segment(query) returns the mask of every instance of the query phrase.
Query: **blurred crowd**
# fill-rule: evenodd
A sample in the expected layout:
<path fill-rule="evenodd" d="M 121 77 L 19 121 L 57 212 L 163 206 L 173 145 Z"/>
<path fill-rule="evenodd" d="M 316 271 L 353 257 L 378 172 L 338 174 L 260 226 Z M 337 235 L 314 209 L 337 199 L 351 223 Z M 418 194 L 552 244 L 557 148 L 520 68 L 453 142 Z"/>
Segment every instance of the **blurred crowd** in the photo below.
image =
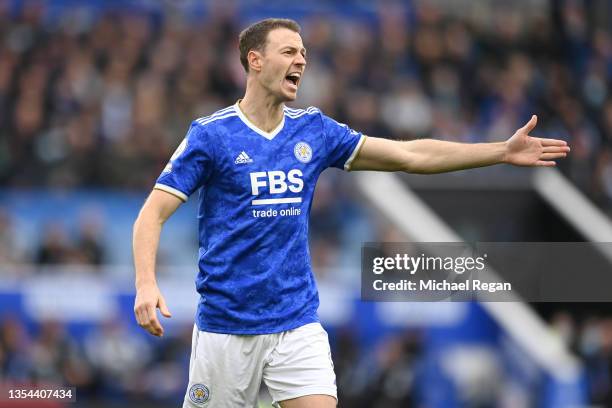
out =
<path fill-rule="evenodd" d="M 524 2 L 495 6 L 489 2 L 461 2 L 469 12 L 462 16 L 452 2 L 384 2 L 373 6 L 372 19 L 350 19 L 337 14 L 300 18 L 308 54 L 308 67 L 297 105 L 318 105 L 324 112 L 367 134 L 402 139 L 429 137 L 465 142 L 496 141 L 509 137 L 533 112 L 539 115 L 538 135 L 565 138 L 573 147 L 572 155 L 561 167 L 581 188 L 609 209 L 612 202 L 612 90 L 612 5 L 606 1 L 565 0 L 558 2 Z M 190 121 L 235 102 L 242 95 L 245 77 L 237 53 L 237 35 L 245 23 L 237 13 L 211 11 L 204 19 L 192 18 L 176 13 L 162 16 L 136 12 L 98 12 L 82 7 L 68 10 L 51 18 L 45 3 L 26 3 L 16 15 L 0 4 L 0 183 L 11 187 L 46 186 L 66 188 L 100 186 L 148 189 L 185 133 Z"/>
<path fill-rule="evenodd" d="M 176 405 L 183 397 L 188 380 L 189 350 L 191 346 L 191 326 L 174 327 L 169 337 L 153 341 L 141 331 L 135 332 L 120 319 L 113 318 L 75 333 L 58 321 L 44 321 L 35 326 L 27 326 L 23 322 L 4 315 L 0 320 L 0 383 L 7 381 L 22 384 L 39 384 L 77 387 L 78 401 L 150 402 L 153 407 L 156 403 Z M 341 405 L 359 408 L 407 408 L 421 405 L 423 384 L 419 384 L 427 368 L 424 364 L 423 337 L 419 331 L 409 330 L 390 336 L 371 347 L 364 347 L 356 342 L 358 337 L 351 327 L 343 327 L 330 335 Z M 551 317 L 551 327 L 584 362 L 589 401 L 600 406 L 610 406 L 612 402 L 612 319 L 592 313 L 584 320 L 562 310 Z M 478 393 L 463 396 L 467 399 L 460 406 L 534 406 L 536 395 L 524 395 L 526 405 L 504 405 L 503 401 L 516 397 L 516 390 L 511 392 L 503 386 L 513 382 L 511 375 L 499 373 L 499 366 L 504 364 L 495 353 L 484 353 L 482 348 L 479 352 L 470 354 L 470 364 L 463 367 L 460 377 L 463 388 L 470 388 L 470 372 L 484 370 L 490 378 L 476 377 L 473 385 Z M 263 387 L 261 401 L 269 399 Z M 491 381 L 491 388 L 482 387 L 483 382 Z M 458 354 L 452 362 L 457 365 L 460 359 Z"/>
<path fill-rule="evenodd" d="M 187 381 L 189 356 L 185 351 L 190 349 L 191 339 L 191 327 L 177 332 L 176 336 L 160 342 L 151 343 L 141 334 L 131 333 L 121 320 L 108 321 L 90 329 L 79 336 L 72 335 L 63 324 L 56 321 L 45 321 L 33 328 L 26 327 L 22 322 L 11 318 L 0 319 L 0 383 L 33 384 L 51 386 L 76 387 L 77 401 L 99 400 L 116 401 L 144 400 L 161 402 L 176 401 L 184 394 Z"/>
<path fill-rule="evenodd" d="M 56 321 L 46 321 L 32 328 L 15 319 L 5 317 L 0 319 L 0 383 L 32 384 L 76 387 L 77 401 L 125 403 L 129 401 L 141 403 L 148 402 L 154 407 L 156 402 L 174 407 L 182 400 L 188 380 L 189 355 L 192 326 L 171 330 L 176 335 L 153 342 L 141 332 L 134 333 L 120 320 L 110 320 L 76 335 L 71 333 L 66 326 Z M 366 352 L 359 351 L 354 334 L 347 331 L 340 336 L 339 343 L 333 349 L 341 401 L 348 406 L 358 408 L 393 407 L 413 407 L 411 392 L 413 388 L 419 342 L 416 336 L 408 335 L 390 339 L 373 350 Z M 262 401 L 270 400 L 264 387 L 260 397 Z"/>

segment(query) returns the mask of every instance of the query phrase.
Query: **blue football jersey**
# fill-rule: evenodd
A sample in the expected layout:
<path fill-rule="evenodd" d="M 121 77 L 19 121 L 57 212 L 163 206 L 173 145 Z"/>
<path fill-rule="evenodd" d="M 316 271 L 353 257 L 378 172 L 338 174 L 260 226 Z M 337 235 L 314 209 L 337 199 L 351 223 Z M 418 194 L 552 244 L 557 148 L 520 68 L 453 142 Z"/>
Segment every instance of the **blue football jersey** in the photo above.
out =
<path fill-rule="evenodd" d="M 175 195 L 184 201 L 199 188 L 199 272 L 195 283 L 200 296 L 196 318 L 199 330 L 235 334 L 262 334 L 280 332 L 318 321 L 317 312 L 319 301 L 308 250 L 308 220 L 316 182 L 321 172 L 330 166 L 348 170 L 366 137 L 324 115 L 317 108 L 299 109 L 284 108 L 284 116 L 277 128 L 270 132 L 264 132 L 249 121 L 237 104 L 192 122 L 187 134 L 156 182 L 155 188 Z"/>

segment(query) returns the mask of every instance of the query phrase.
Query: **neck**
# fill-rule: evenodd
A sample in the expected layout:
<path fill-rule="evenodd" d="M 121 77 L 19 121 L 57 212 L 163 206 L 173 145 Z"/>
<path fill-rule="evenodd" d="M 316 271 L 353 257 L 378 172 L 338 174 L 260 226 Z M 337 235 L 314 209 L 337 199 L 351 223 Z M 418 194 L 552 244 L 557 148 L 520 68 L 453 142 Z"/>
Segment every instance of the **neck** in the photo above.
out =
<path fill-rule="evenodd" d="M 248 119 L 256 126 L 265 132 L 269 132 L 275 129 L 280 123 L 284 114 L 283 109 L 285 104 L 260 87 L 256 87 L 251 84 L 247 83 L 247 87 L 244 98 L 239 103 L 239 107 Z"/>

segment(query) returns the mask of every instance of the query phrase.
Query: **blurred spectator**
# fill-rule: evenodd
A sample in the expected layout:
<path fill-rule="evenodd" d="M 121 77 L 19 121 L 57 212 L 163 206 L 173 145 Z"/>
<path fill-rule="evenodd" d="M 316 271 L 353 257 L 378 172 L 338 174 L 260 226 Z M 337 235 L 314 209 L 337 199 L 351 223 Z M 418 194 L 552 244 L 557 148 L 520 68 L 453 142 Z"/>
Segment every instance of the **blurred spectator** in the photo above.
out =
<path fill-rule="evenodd" d="M 90 214 L 82 219 L 79 225 L 79 231 L 76 244 L 76 251 L 81 254 L 82 262 L 89 265 L 101 266 L 105 260 L 105 249 L 101 242 L 103 223 L 96 214 Z"/>
<path fill-rule="evenodd" d="M 48 225 L 44 228 L 43 237 L 37 252 L 36 259 L 36 263 L 45 265 L 52 264 L 68 263 L 70 250 L 67 234 L 63 225 L 59 223 L 53 223 Z"/>
<path fill-rule="evenodd" d="M 89 371 L 87 367 L 84 363 L 84 359 L 73 339 L 67 333 L 61 323 L 53 321 L 46 321 L 41 324 L 39 333 L 33 342 L 30 350 L 32 365 L 32 377 L 36 383 L 61 385 L 66 381 L 72 384 L 80 384 L 86 381 L 88 377 Z"/>
<path fill-rule="evenodd" d="M 348 406 L 355 407 L 384 407 L 395 408 L 416 406 L 414 399 L 413 388 L 415 379 L 417 362 L 421 339 L 415 333 L 407 332 L 402 335 L 389 337 L 386 341 L 380 342 L 372 352 L 368 352 L 359 357 L 352 355 L 355 351 L 349 337 L 341 336 L 342 346 L 335 357 L 340 365 L 337 370 L 339 389 L 341 401 Z"/>
<path fill-rule="evenodd" d="M 142 388 L 140 393 L 153 394 L 156 399 L 171 402 L 182 399 L 185 392 L 185 384 L 189 382 L 188 371 L 184 369 L 189 366 L 189 354 L 184 351 L 191 349 L 192 333 L 192 327 L 185 327 L 176 337 L 168 338 L 160 347 L 155 350 L 155 363 L 147 369 L 145 374 L 142 377 Z"/>
<path fill-rule="evenodd" d="M 8 212 L 1 208 L 0 209 L 0 265 L 10 265 L 19 263 L 23 261 L 24 257 L 21 250 L 17 246 L 15 236 L 16 232 L 13 227 L 13 221 Z"/>
<path fill-rule="evenodd" d="M 50 265 L 73 264 L 99 266 L 103 265 L 105 254 L 105 250 L 101 242 L 102 225 L 97 220 L 84 218 L 78 226 L 79 230 L 75 240 L 71 238 L 65 226 L 61 222 L 55 221 L 48 224 L 44 227 L 42 239 L 36 252 L 36 263 L 40 265 Z"/>
<path fill-rule="evenodd" d="M 592 317 L 586 320 L 583 326 L 580 334 L 579 345 L 580 353 L 584 359 L 589 385 L 590 398 L 593 403 L 609 406 L 612 404 L 612 320 L 608 318 L 602 319 Z"/>
<path fill-rule="evenodd" d="M 22 323 L 15 319 L 9 317 L 0 321 L 0 381 L 28 382 L 30 379 L 32 367 L 32 362 L 30 358 L 31 346 L 30 340 Z"/>
<path fill-rule="evenodd" d="M 142 380 L 142 372 L 151 360 L 152 354 L 148 344 L 139 336 L 135 336 L 124 327 L 123 322 L 109 319 L 89 335 L 85 341 L 85 352 L 88 359 L 92 364 L 101 380 L 103 389 L 111 394 L 115 394 L 128 391 L 132 392 L 139 389 L 139 384 Z"/>

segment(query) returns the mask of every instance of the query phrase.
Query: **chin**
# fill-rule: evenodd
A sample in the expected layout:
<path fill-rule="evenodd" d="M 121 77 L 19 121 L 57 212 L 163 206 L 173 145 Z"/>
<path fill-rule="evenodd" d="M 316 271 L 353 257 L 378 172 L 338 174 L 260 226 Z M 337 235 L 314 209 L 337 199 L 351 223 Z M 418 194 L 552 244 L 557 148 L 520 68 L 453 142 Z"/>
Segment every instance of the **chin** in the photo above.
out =
<path fill-rule="evenodd" d="M 296 100 L 297 98 L 297 93 L 282 92 L 281 97 L 281 98 L 283 101 L 284 102 L 291 102 Z"/>
<path fill-rule="evenodd" d="M 296 99 L 298 95 L 299 89 L 298 89 L 294 92 L 292 92 L 288 93 L 290 97 L 291 97 L 293 101 L 294 100 Z"/>
<path fill-rule="evenodd" d="M 282 86 L 277 90 L 279 98 L 284 102 L 291 102 L 296 100 L 299 89 L 294 90 L 288 89 L 283 86 Z"/>

